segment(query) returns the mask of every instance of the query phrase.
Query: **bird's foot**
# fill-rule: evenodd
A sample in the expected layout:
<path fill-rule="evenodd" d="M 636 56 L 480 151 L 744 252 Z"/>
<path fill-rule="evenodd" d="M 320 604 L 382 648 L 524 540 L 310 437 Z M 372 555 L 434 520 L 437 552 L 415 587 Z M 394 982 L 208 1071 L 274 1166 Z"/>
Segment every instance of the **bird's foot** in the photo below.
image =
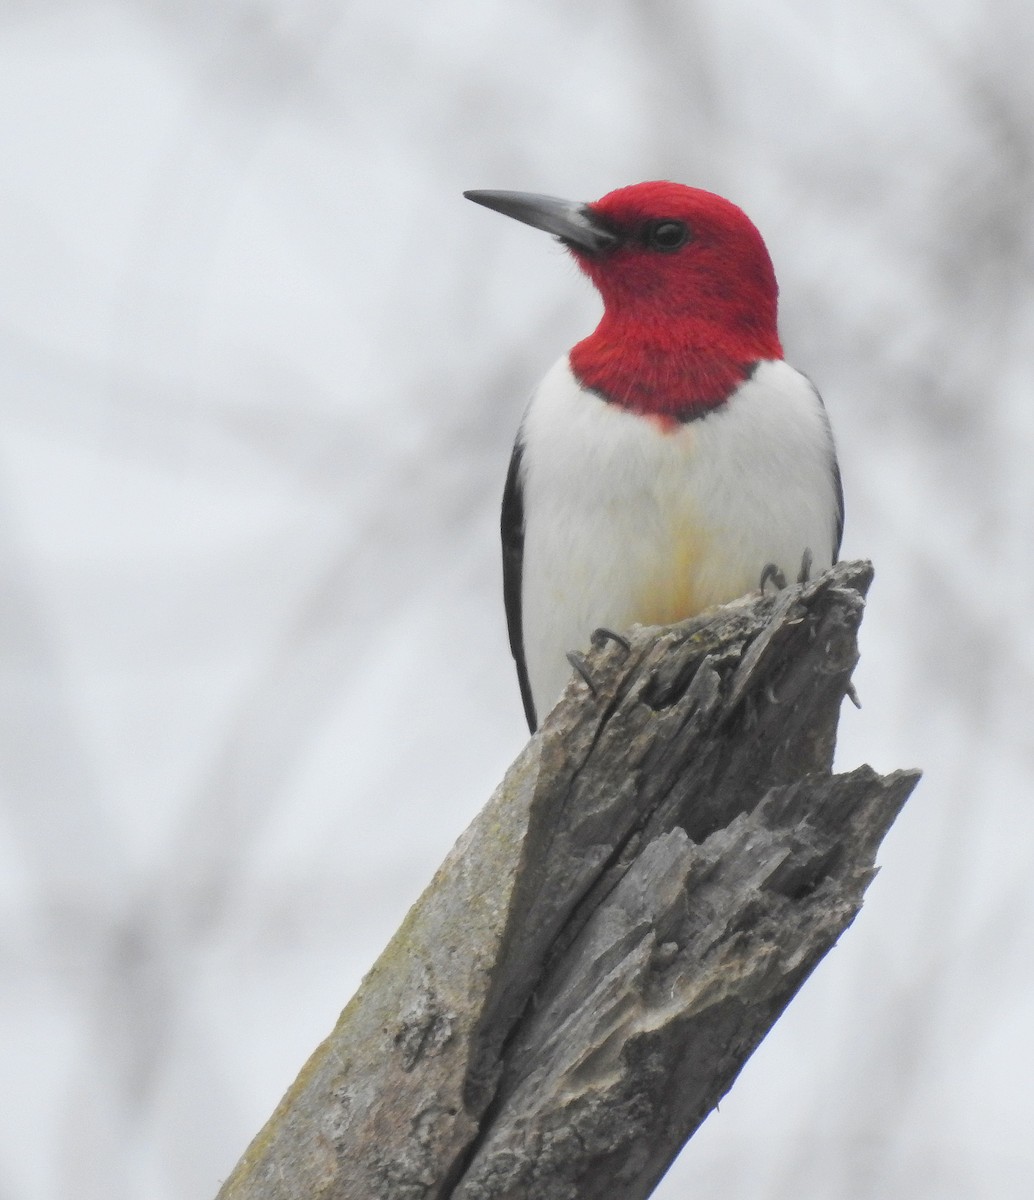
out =
<path fill-rule="evenodd" d="M 598 695 L 596 687 L 582 653 L 571 651 L 566 654 L 568 661 L 572 667 L 587 685 L 594 698 Z"/>
<path fill-rule="evenodd" d="M 591 633 L 590 643 L 593 649 L 601 649 L 607 641 L 612 641 L 623 649 L 626 655 L 631 652 L 631 643 L 625 636 L 605 627 L 599 627 Z M 580 678 L 585 682 L 594 698 L 598 696 L 597 688 L 583 654 L 575 651 L 570 651 L 566 655 L 568 661 Z"/>
<path fill-rule="evenodd" d="M 774 563 L 769 563 L 762 569 L 759 585 L 759 591 L 764 595 L 770 584 L 776 590 L 782 590 L 787 586 L 784 574 Z"/>
<path fill-rule="evenodd" d="M 606 627 L 599 627 L 593 631 L 590 641 L 594 648 L 599 648 L 607 641 L 612 641 L 623 648 L 626 654 L 631 651 L 631 643 L 626 637 Z"/>
<path fill-rule="evenodd" d="M 804 584 L 810 581 L 813 560 L 813 556 L 810 548 L 806 548 L 803 553 L 800 567 L 797 579 L 798 584 Z"/>

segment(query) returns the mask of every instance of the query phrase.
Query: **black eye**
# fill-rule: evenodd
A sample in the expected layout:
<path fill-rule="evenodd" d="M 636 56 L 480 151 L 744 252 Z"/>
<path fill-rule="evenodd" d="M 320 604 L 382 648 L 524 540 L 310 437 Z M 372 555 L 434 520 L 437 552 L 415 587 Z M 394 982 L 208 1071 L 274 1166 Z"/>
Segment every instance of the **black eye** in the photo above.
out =
<path fill-rule="evenodd" d="M 687 225 L 681 221 L 671 220 L 660 220 L 649 223 L 644 229 L 644 242 L 648 248 L 662 252 L 671 252 L 677 250 L 690 240 L 690 231 Z"/>

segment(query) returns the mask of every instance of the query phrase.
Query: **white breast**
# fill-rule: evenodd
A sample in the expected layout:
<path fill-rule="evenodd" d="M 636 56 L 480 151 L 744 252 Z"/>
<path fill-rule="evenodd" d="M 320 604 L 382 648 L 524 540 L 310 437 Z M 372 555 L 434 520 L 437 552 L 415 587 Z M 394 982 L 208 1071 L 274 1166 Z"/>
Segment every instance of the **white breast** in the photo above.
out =
<path fill-rule="evenodd" d="M 533 695 L 540 720 L 556 702 L 570 674 L 566 651 L 584 649 L 594 628 L 604 626 L 619 632 L 635 623 L 658 624 L 678 620 L 756 588 L 765 565 L 773 562 L 789 579 L 797 577 L 804 551 L 811 550 L 816 572 L 826 569 L 833 560 L 837 518 L 833 440 L 822 404 L 808 380 L 782 361 L 764 361 L 722 408 L 668 432 L 657 421 L 633 414 L 580 389 L 564 356 L 547 375 L 534 396 L 521 428 L 525 537 L 522 592 L 524 646 Z"/>

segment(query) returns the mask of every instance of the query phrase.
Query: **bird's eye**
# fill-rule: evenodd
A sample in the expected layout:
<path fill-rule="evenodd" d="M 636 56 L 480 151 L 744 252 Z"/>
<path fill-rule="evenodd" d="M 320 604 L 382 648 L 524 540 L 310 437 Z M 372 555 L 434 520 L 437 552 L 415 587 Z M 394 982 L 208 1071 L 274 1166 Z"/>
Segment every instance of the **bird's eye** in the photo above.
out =
<path fill-rule="evenodd" d="M 648 248 L 662 252 L 671 252 L 677 250 L 690 240 L 690 231 L 687 225 L 681 221 L 671 220 L 661 220 L 649 223 L 644 230 L 644 242 Z"/>

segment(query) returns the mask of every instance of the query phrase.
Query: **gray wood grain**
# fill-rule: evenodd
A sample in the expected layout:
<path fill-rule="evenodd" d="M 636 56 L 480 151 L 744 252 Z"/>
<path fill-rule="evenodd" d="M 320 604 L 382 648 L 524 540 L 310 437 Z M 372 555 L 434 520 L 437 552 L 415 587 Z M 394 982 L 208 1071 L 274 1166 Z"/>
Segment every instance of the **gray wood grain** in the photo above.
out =
<path fill-rule="evenodd" d="M 584 1200 L 646 1197 L 682 1145 L 718 1101 L 802 982 L 857 914 L 879 843 L 919 777 L 917 772 L 831 774 L 837 719 L 857 656 L 856 636 L 872 571 L 867 563 L 844 563 L 814 582 L 770 596 L 753 596 L 668 629 L 634 629 L 629 648 L 601 635 L 586 660 L 592 687 L 577 678 L 448 857 L 354 997 L 218 1194 L 224 1200 Z"/>

